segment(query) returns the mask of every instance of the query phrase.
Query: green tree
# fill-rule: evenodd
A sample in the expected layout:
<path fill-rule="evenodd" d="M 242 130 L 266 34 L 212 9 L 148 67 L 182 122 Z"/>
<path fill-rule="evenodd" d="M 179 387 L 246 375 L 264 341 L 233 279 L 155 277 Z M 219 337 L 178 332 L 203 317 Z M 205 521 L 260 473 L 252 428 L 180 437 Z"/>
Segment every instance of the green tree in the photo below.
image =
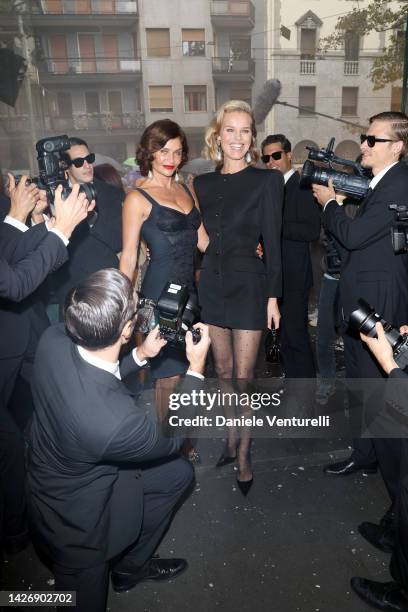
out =
<path fill-rule="evenodd" d="M 365 8 L 355 8 L 344 16 L 339 17 L 333 34 L 321 39 L 320 46 L 323 51 L 339 48 L 344 44 L 345 35 L 349 32 L 361 37 L 372 32 L 392 32 L 387 38 L 387 44 L 383 49 L 382 55 L 376 58 L 373 63 L 370 74 L 374 90 L 381 89 L 386 85 L 402 78 L 404 57 L 404 38 L 398 33 L 404 30 L 408 9 L 408 0 L 399 0 L 392 9 L 388 0 L 371 0 Z"/>

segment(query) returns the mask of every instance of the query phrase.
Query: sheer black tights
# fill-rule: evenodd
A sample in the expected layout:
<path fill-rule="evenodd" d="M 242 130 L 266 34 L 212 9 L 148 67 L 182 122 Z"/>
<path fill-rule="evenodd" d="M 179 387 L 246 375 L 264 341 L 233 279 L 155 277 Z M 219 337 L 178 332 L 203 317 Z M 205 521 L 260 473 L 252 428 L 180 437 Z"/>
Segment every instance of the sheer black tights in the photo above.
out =
<path fill-rule="evenodd" d="M 211 344 L 217 376 L 220 380 L 221 392 L 233 392 L 233 386 L 232 379 L 234 379 L 236 388 L 240 392 L 245 392 L 249 382 L 253 377 L 262 331 L 258 330 L 243 330 L 223 328 L 210 325 Z M 232 428 L 228 428 L 227 452 L 232 456 L 238 454 L 239 480 L 250 480 L 252 476 L 250 460 L 250 450 L 251 438 L 249 429 L 241 429 L 240 440 L 237 444 L 237 432 Z M 240 416 L 240 412 L 232 407 L 224 406 L 227 418 Z"/>

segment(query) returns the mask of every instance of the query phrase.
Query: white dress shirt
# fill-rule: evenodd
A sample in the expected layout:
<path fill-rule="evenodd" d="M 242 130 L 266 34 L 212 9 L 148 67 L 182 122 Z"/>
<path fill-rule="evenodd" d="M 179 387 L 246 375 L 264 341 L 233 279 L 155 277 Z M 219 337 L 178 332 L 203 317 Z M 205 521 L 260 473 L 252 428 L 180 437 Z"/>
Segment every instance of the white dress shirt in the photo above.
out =
<path fill-rule="evenodd" d="M 292 168 L 290 170 L 283 175 L 284 181 L 285 185 L 294 173 L 295 175 L 296 170 Z"/>
<path fill-rule="evenodd" d="M 25 224 L 18 220 L 8 215 L 4 218 L 4 223 L 7 223 L 13 226 L 23 232 L 27 231 L 29 228 Z M 49 229 L 46 221 L 47 230 L 57 235 L 63 242 L 66 247 L 69 243 L 69 241 L 64 234 L 57 229 L 53 228 Z"/>

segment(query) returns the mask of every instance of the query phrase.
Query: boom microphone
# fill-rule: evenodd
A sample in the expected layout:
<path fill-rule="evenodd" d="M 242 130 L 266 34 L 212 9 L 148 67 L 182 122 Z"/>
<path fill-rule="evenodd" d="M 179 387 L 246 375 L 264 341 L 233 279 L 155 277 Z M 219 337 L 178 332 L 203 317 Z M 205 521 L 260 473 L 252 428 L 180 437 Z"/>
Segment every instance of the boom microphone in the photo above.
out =
<path fill-rule="evenodd" d="M 265 82 L 261 91 L 257 97 L 254 104 L 253 111 L 256 125 L 262 123 L 276 102 L 281 92 L 281 82 L 277 79 L 270 79 Z"/>

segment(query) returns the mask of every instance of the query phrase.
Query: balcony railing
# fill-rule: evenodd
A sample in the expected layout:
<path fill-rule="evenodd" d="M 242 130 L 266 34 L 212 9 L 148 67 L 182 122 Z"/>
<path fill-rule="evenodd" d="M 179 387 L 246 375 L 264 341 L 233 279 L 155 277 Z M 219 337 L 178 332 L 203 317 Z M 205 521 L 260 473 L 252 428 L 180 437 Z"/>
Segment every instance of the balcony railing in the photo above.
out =
<path fill-rule="evenodd" d="M 359 62 L 358 60 L 356 61 L 345 61 L 344 64 L 344 75 L 358 75 L 359 73 Z"/>
<path fill-rule="evenodd" d="M 86 58 L 73 57 L 65 58 L 54 58 L 44 58 L 39 64 L 40 71 L 44 71 L 50 74 L 97 74 L 136 73 L 141 72 L 141 63 L 139 59 L 131 58 L 120 58 L 116 57 L 108 58 L 98 58 L 94 57 Z"/>
<path fill-rule="evenodd" d="M 234 20 L 238 22 L 245 18 L 250 24 L 254 25 L 255 15 L 255 8 L 251 1 L 247 0 L 211 0 L 210 4 L 211 18 L 229 18 L 232 22 Z"/>
<path fill-rule="evenodd" d="M 300 60 L 300 74 L 307 75 L 314 75 L 315 73 L 316 64 L 315 60 Z"/>
<path fill-rule="evenodd" d="M 31 2 L 28 8 L 33 14 L 66 15 L 85 15 L 89 14 L 98 15 L 106 15 L 138 14 L 138 5 L 136 0 L 57 0 L 42 0 L 39 2 Z"/>
<path fill-rule="evenodd" d="M 145 125 L 145 119 L 144 114 L 140 111 L 119 114 L 108 111 L 103 113 L 77 113 L 68 116 L 46 117 L 46 125 L 47 129 L 59 131 L 70 130 L 75 130 L 79 131 L 88 130 L 95 130 L 114 131 L 120 129 L 144 129 Z"/>
<path fill-rule="evenodd" d="M 228 74 L 247 74 L 253 77 L 255 76 L 255 62 L 252 58 L 244 59 L 236 59 L 220 57 L 214 57 L 212 65 L 213 65 L 213 73 Z"/>

